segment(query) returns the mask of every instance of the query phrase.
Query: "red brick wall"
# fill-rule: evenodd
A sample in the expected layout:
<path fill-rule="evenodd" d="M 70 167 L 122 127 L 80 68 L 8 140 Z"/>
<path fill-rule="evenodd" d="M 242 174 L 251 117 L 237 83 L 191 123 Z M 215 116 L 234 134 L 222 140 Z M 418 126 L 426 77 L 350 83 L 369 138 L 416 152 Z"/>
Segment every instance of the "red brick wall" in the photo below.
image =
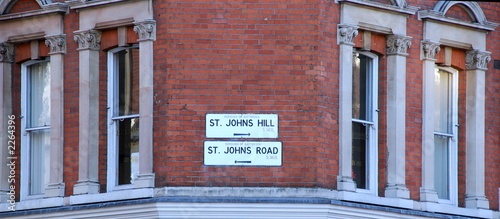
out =
<path fill-rule="evenodd" d="M 10 9 L 7 13 L 11 14 L 12 13 L 26 12 L 29 11 L 41 9 L 40 5 L 34 0 L 19 0 L 13 4 Z"/>
<path fill-rule="evenodd" d="M 156 175 L 156 186 L 251 186 L 318 187 L 335 189 L 339 166 L 338 161 L 339 47 L 337 43 L 337 26 L 340 22 L 340 4 L 325 0 L 299 1 L 247 0 L 229 3 L 217 1 L 195 1 L 185 0 L 173 1 L 153 0 L 158 39 L 154 43 L 154 171 Z M 279 139 L 260 139 L 259 141 L 283 141 L 283 167 L 209 167 L 203 165 L 203 141 L 210 140 L 205 138 L 205 113 L 279 113 Z M 418 200 L 422 177 L 422 62 L 420 54 L 420 45 L 423 38 L 423 23 L 416 14 L 408 16 L 407 33 L 413 39 L 407 55 L 406 143 L 406 184 L 412 200 Z M 78 53 L 73 32 L 79 30 L 79 14 L 72 9 L 64 18 L 67 41 L 67 52 L 64 59 L 64 180 L 66 184 L 66 195 L 72 195 L 74 185 L 78 179 Z M 494 69 L 491 60 L 486 75 L 486 194 L 492 209 L 498 210 L 498 188 L 500 184 L 500 132 L 500 70 Z M 383 194 L 386 181 L 386 155 L 387 84 L 385 46 L 385 36 L 372 33 L 372 51 L 379 54 L 379 110 L 379 194 Z M 101 192 L 105 192 L 107 167 L 107 53 L 101 50 L 99 66 L 100 71 L 99 178 Z M 460 73 L 460 94 L 459 193 L 461 207 L 465 194 L 465 110 L 465 71 Z M 492 60 L 500 60 L 500 34 L 498 30 L 487 33 L 487 50 L 492 52 Z M 20 113 L 20 64 L 13 64 L 14 113 Z M 480 3 L 489 22 L 499 23 L 500 3 Z M 103 33 L 103 50 L 116 47 L 116 30 L 108 30 Z M 454 67 L 464 69 L 465 52 L 454 48 L 452 52 Z M 29 44 L 18 44 L 16 54 L 17 63 L 29 59 Z M 423 10 L 431 10 L 437 1 L 420 1 L 412 0 L 407 3 Z M 34 2 L 20 0 L 10 12 L 30 10 Z M 446 16 L 467 20 L 463 9 L 455 5 Z M 127 31 L 129 43 L 137 43 L 137 35 L 130 26 Z M 362 41 L 362 30 L 355 39 L 358 47 Z M 445 53 L 441 50 L 439 59 Z"/>
<path fill-rule="evenodd" d="M 98 180 L 101 187 L 101 192 L 106 192 L 107 180 L 107 157 L 108 153 L 107 146 L 108 145 L 107 141 L 108 135 L 107 131 L 108 127 L 108 118 L 107 99 L 108 92 L 107 94 L 108 85 L 107 87 L 108 77 L 108 72 L 107 67 L 108 59 L 107 52 L 101 50 L 99 53 L 99 110 L 99 167 Z"/>
<path fill-rule="evenodd" d="M 118 44 L 118 34 L 117 29 L 112 29 L 108 30 L 102 31 L 101 44 L 101 49 L 103 50 L 107 50 L 112 49 L 112 48 L 117 46 Z"/>
<path fill-rule="evenodd" d="M 312 1 L 305 3 L 247 1 L 240 3 L 178 3 L 159 2 L 156 9 L 159 38 L 154 45 L 158 53 L 154 59 L 158 78 L 155 82 L 156 103 L 155 110 L 155 169 L 158 178 L 156 182 L 158 186 L 283 186 L 306 187 L 317 186 L 318 160 L 326 165 L 335 164 L 330 161 L 325 161 L 326 150 L 319 146 L 318 139 L 327 135 L 327 130 L 318 128 L 320 116 L 317 110 L 320 100 L 318 82 L 327 79 L 319 73 L 325 68 L 319 65 L 318 54 L 318 1 Z M 204 118 L 206 113 L 223 113 L 278 113 L 280 122 L 280 138 L 271 140 L 283 141 L 283 167 L 203 167 Z M 322 175 L 331 175 L 329 168 L 323 167 Z M 330 183 L 332 179 L 321 179 Z"/>
<path fill-rule="evenodd" d="M 65 195 L 69 196 L 73 194 L 73 187 L 78 180 L 78 159 L 79 153 L 78 149 L 79 145 L 79 73 L 79 58 L 78 45 L 74 39 L 75 34 L 72 32 L 79 30 L 79 14 L 72 10 L 71 9 L 69 14 L 65 15 L 64 20 L 64 32 L 66 35 L 66 53 L 64 57 L 64 122 L 64 169 Z"/>
<path fill-rule="evenodd" d="M 21 63 L 31 59 L 31 45 L 28 41 L 27 43 L 21 43 L 16 45 L 15 52 L 15 62 L 17 63 Z"/>
<path fill-rule="evenodd" d="M 494 69 L 494 60 L 500 60 L 500 37 L 499 26 L 495 30 L 488 33 L 486 43 L 487 47 L 487 51 L 491 52 L 491 60 L 488 64 L 488 69 L 486 72 L 486 90 L 485 94 L 486 102 L 486 125 L 485 129 L 486 135 L 485 141 L 486 147 L 485 155 L 486 159 L 486 174 L 485 172 L 486 180 L 486 195 L 490 203 L 490 209 L 498 210 L 499 202 L 498 189 L 500 186 L 500 146 L 500 69 Z M 500 4 L 495 2 L 481 2 L 480 5 L 488 21 L 500 24 L 500 17 L 498 12 L 500 11 Z"/>
<path fill-rule="evenodd" d="M 338 144 L 338 136 L 339 132 L 338 123 L 335 118 L 338 117 L 338 100 L 339 96 L 337 91 L 339 76 L 333 73 L 338 65 L 338 55 L 339 51 L 336 39 L 336 32 L 340 14 L 338 6 L 330 1 L 320 1 L 317 6 L 318 10 L 318 46 L 310 49 L 317 50 L 318 60 L 317 65 L 311 70 L 306 71 L 306 75 L 310 75 L 318 83 L 316 87 L 319 93 L 315 93 L 305 90 L 304 94 L 317 96 L 318 103 L 318 107 L 314 108 L 312 105 L 308 106 L 297 105 L 296 109 L 300 112 L 306 112 L 310 110 L 317 109 L 317 120 L 318 124 L 316 128 L 318 133 L 317 162 L 317 186 L 325 188 L 336 188 L 336 178 L 338 174 L 338 148 L 334 147 Z M 295 74 L 301 74 L 298 70 Z"/>
<path fill-rule="evenodd" d="M 469 16 L 467 11 L 471 11 L 469 9 L 460 5 L 455 5 L 451 7 L 450 7 L 446 13 L 446 17 L 452 18 L 454 19 L 461 20 L 469 22 L 477 22 L 476 19 L 472 18 Z"/>

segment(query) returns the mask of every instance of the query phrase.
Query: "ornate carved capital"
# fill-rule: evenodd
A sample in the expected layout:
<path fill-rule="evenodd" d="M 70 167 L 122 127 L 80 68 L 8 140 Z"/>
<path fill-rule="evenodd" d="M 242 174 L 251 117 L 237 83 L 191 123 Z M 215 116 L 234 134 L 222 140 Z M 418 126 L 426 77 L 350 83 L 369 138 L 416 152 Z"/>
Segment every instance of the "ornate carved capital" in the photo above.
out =
<path fill-rule="evenodd" d="M 387 38 L 386 45 L 387 51 L 387 55 L 401 55 L 406 56 L 408 55 L 407 50 L 411 45 L 411 37 L 406 36 L 402 35 L 388 35 Z"/>
<path fill-rule="evenodd" d="M 427 40 L 423 40 L 425 41 L 422 41 L 422 47 L 424 58 L 424 59 L 435 60 L 436 55 L 440 50 L 440 44 L 438 43 Z"/>
<path fill-rule="evenodd" d="M 0 62 L 13 62 L 14 60 L 14 46 L 10 43 L 4 42 L 6 43 L 0 43 Z"/>
<path fill-rule="evenodd" d="M 101 32 L 96 30 L 88 30 L 86 31 L 81 31 L 75 32 L 74 40 L 78 43 L 78 50 L 99 50 L 100 48 L 101 36 Z"/>
<path fill-rule="evenodd" d="M 466 70 L 487 70 L 487 64 L 491 59 L 490 55 L 491 53 L 486 51 L 474 50 L 470 51 L 468 51 L 466 55 Z"/>
<path fill-rule="evenodd" d="M 135 24 L 134 29 L 135 32 L 138 33 L 139 37 L 138 41 L 146 41 L 150 40 L 152 41 L 156 40 L 156 21 L 154 20 L 144 20 L 146 21 L 137 22 L 133 23 Z"/>
<path fill-rule="evenodd" d="M 339 44 L 343 44 L 354 45 L 353 40 L 358 34 L 358 27 L 356 26 L 349 25 L 345 24 L 341 24 L 339 25 L 338 36 L 338 40 Z"/>
<path fill-rule="evenodd" d="M 50 50 L 49 54 L 62 54 L 66 53 L 66 35 L 62 34 L 64 35 L 58 35 L 46 36 L 45 44 L 50 48 Z"/>

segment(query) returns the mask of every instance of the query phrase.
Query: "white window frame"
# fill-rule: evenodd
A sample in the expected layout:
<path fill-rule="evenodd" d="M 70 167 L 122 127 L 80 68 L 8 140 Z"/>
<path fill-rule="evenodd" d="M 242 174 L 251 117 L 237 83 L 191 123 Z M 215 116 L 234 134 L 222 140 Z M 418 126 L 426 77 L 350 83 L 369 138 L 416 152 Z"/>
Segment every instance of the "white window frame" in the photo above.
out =
<path fill-rule="evenodd" d="M 442 67 L 436 65 L 436 71 L 441 70 L 447 72 L 451 74 L 451 97 L 450 106 L 452 113 L 451 119 L 452 127 L 452 133 L 443 133 L 434 131 L 434 136 L 438 135 L 450 137 L 449 142 L 449 164 L 449 199 L 437 199 L 440 204 L 456 205 L 454 206 L 458 206 L 458 125 L 459 127 L 458 118 L 458 81 L 459 73 L 456 69 L 449 67 Z"/>
<path fill-rule="evenodd" d="M 27 106 L 28 104 L 27 99 L 28 91 L 27 93 L 28 83 L 28 71 L 29 67 L 35 64 L 46 62 L 50 62 L 50 58 L 46 58 L 41 60 L 31 60 L 21 64 L 21 165 L 21 176 L 27 177 L 27 181 L 26 179 L 21 180 L 20 193 L 20 200 L 41 199 L 44 197 L 45 191 L 41 194 L 35 195 L 30 195 L 30 184 L 31 178 L 30 169 L 31 163 L 30 138 L 28 134 L 29 130 L 30 131 L 49 129 L 50 132 L 50 125 L 48 126 L 32 128 L 27 128 L 27 121 L 29 117 L 27 114 Z"/>
<path fill-rule="evenodd" d="M 371 106 L 371 112 L 366 111 L 372 116 L 372 121 L 368 121 L 356 119 L 352 118 L 352 122 L 361 123 L 372 127 L 368 129 L 369 133 L 368 134 L 370 137 L 368 141 L 366 157 L 367 162 L 366 163 L 366 175 L 367 184 L 368 189 L 364 189 L 356 188 L 356 192 L 370 194 L 378 196 L 378 110 L 378 79 L 379 81 L 378 72 L 378 56 L 375 54 L 369 52 L 354 50 L 354 53 L 358 53 L 366 56 L 372 59 L 371 74 L 371 80 L 369 84 L 372 87 L 371 92 L 369 95 L 370 99 L 369 103 Z"/>
<path fill-rule="evenodd" d="M 108 107 L 107 121 L 108 127 L 108 140 L 107 144 L 108 148 L 107 183 L 107 192 L 118 190 L 131 189 L 135 188 L 133 183 L 125 185 L 118 185 L 118 178 L 117 174 L 118 166 L 118 151 L 117 138 L 116 134 L 112 134 L 117 132 L 116 120 L 132 118 L 140 118 L 140 114 L 136 114 L 123 116 L 115 116 L 114 114 L 117 107 L 117 101 L 115 89 L 116 85 L 116 67 L 115 53 L 128 49 L 135 48 L 139 49 L 139 45 L 132 45 L 134 46 L 123 47 L 119 47 L 108 51 L 108 61 L 107 65 L 108 71 L 108 93 L 108 101 L 107 99 Z"/>

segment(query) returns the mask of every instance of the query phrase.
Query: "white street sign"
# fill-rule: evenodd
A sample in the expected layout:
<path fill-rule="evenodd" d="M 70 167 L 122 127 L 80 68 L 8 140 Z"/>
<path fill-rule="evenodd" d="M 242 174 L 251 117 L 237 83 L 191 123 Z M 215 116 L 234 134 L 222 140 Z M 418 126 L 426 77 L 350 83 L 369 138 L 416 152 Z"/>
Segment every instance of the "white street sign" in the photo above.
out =
<path fill-rule="evenodd" d="M 244 141 L 204 141 L 204 165 L 222 165 L 245 166 L 282 166 L 282 142 L 266 142 Z"/>
<path fill-rule="evenodd" d="M 206 137 L 209 138 L 278 138 L 278 114 L 206 114 Z"/>

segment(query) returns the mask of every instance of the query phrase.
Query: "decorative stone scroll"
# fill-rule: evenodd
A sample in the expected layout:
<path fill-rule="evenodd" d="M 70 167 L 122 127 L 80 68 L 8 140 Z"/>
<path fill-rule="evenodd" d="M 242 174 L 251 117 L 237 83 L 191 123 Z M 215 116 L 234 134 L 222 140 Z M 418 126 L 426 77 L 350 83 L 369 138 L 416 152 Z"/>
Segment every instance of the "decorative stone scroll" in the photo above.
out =
<path fill-rule="evenodd" d="M 50 48 L 50 50 L 49 54 L 62 54 L 66 53 L 66 36 L 64 35 L 55 35 L 51 36 L 46 36 L 45 44 Z"/>
<path fill-rule="evenodd" d="M 156 21 L 154 20 L 144 20 L 146 21 L 137 22 L 133 23 L 135 24 L 134 29 L 135 32 L 138 33 L 139 37 L 138 41 L 145 41 L 149 40 L 153 41 L 156 40 Z"/>
<path fill-rule="evenodd" d="M 424 58 L 425 59 L 435 60 L 437 54 L 440 50 L 440 44 L 438 43 L 427 40 L 423 40 L 425 41 L 422 41 L 422 47 Z"/>
<path fill-rule="evenodd" d="M 85 49 L 92 50 L 100 50 L 101 34 L 101 32 L 96 30 L 88 30 L 86 31 L 81 31 L 75 32 L 74 40 L 78 43 L 78 50 L 87 50 Z"/>
<path fill-rule="evenodd" d="M 11 43 L 3 42 L 5 43 L 0 43 L 0 62 L 13 62 L 14 60 L 14 48 L 12 44 Z"/>
<path fill-rule="evenodd" d="M 339 26 L 338 35 L 338 40 L 339 44 L 343 44 L 354 45 L 353 41 L 354 39 L 358 34 L 358 27 L 356 26 L 348 25 L 344 24 L 340 24 Z"/>
<path fill-rule="evenodd" d="M 487 70 L 487 64 L 491 59 L 490 55 L 491 53 L 486 51 L 474 50 L 467 52 L 466 57 L 466 69 L 469 70 Z"/>
<path fill-rule="evenodd" d="M 406 56 L 408 55 L 407 50 L 411 45 L 411 37 L 406 36 L 402 35 L 389 35 L 388 34 L 386 43 L 387 51 L 387 55 L 402 55 Z"/>

